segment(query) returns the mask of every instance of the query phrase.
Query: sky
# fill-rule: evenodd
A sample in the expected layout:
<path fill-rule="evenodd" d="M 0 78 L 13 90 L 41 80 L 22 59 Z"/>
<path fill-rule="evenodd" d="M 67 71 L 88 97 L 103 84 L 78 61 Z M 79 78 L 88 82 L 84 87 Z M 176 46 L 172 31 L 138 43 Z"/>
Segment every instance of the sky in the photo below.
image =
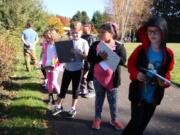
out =
<path fill-rule="evenodd" d="M 105 7 L 107 3 L 107 0 L 43 0 L 43 5 L 44 9 L 50 13 L 58 15 L 66 16 L 71 18 L 78 10 L 81 11 L 86 11 L 89 17 L 91 18 L 94 12 L 98 10 L 98 11 L 103 12 Z"/>

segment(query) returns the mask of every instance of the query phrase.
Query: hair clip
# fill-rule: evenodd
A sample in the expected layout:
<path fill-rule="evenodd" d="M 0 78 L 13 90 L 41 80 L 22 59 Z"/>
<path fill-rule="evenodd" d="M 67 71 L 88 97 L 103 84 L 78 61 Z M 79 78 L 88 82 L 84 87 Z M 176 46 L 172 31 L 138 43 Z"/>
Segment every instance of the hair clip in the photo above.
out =
<path fill-rule="evenodd" d="M 116 31 L 117 31 L 119 27 L 118 28 L 118 24 L 114 23 L 111 23 L 111 24 L 114 28 Z"/>

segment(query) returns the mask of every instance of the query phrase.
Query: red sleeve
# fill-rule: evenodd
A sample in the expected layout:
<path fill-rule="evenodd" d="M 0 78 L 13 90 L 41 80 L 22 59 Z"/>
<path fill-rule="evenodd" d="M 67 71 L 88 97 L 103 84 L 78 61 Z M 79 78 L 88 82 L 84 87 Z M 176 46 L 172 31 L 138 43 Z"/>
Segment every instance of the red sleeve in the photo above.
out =
<path fill-rule="evenodd" d="M 137 75 L 139 71 L 138 70 L 136 67 L 137 60 L 138 56 L 139 53 L 142 48 L 142 45 L 141 45 L 137 47 L 130 56 L 128 60 L 128 71 L 130 74 L 130 79 L 133 80 L 137 80 Z"/>
<path fill-rule="evenodd" d="M 167 52 L 168 52 L 171 58 L 171 61 L 168 69 L 165 75 L 165 78 L 169 80 L 171 80 L 171 77 L 170 72 L 173 70 L 174 66 L 174 54 L 172 50 L 168 48 L 167 47 Z M 170 86 L 171 85 L 165 85 L 164 87 L 166 88 Z"/>

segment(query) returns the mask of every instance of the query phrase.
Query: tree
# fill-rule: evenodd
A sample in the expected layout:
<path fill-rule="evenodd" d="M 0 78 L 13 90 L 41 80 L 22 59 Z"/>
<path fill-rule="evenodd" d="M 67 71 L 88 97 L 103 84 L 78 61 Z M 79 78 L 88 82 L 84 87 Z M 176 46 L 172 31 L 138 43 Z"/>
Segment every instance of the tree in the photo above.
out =
<path fill-rule="evenodd" d="M 39 1 L 41 0 L 0 0 L 0 27 L 8 30 L 12 30 L 19 29 L 19 31 L 22 30 L 28 20 L 31 20 L 33 24 L 37 26 L 37 30 L 40 31 L 46 26 L 46 22 L 45 19 L 47 14 L 43 11 L 41 2 Z"/>
<path fill-rule="evenodd" d="M 148 11 L 150 6 L 153 1 L 151 0 L 109 0 L 108 6 L 106 8 L 106 12 L 111 15 L 111 21 L 116 22 L 119 26 L 119 33 L 121 37 L 121 42 L 127 34 L 128 33 L 131 35 L 132 30 L 137 28 L 142 23 L 146 16 L 146 19 L 149 15 Z"/>
<path fill-rule="evenodd" d="M 81 21 L 81 12 L 80 11 L 76 11 L 78 12 L 72 17 L 71 21 Z"/>
<path fill-rule="evenodd" d="M 77 11 L 77 13 L 72 17 L 71 21 L 79 21 L 83 23 L 85 22 L 89 22 L 89 18 L 86 12 L 87 11 L 81 11 L 83 12 Z"/>
<path fill-rule="evenodd" d="M 60 19 L 58 18 L 60 17 L 54 16 L 50 16 L 48 19 L 48 24 L 50 28 L 54 28 L 58 30 L 58 31 L 62 36 L 64 33 L 64 27 Z"/>
<path fill-rule="evenodd" d="M 180 17 L 180 1 L 178 0 L 155 0 L 154 3 L 152 13 L 155 16 L 162 16 L 166 19 L 168 23 L 169 35 L 169 39 L 172 41 L 180 41 L 179 37 L 180 35 L 180 21 L 179 23 Z"/>
<path fill-rule="evenodd" d="M 94 25 L 96 29 L 100 29 L 99 28 L 104 22 L 105 24 L 105 14 L 98 11 L 95 11 L 93 14 L 93 16 L 91 20 L 91 21 Z"/>
<path fill-rule="evenodd" d="M 82 11 L 81 14 L 81 21 L 82 23 L 89 22 L 89 18 L 86 12 L 84 11 Z"/>
<path fill-rule="evenodd" d="M 64 26 L 69 26 L 70 24 L 70 18 L 68 18 L 64 16 L 56 16 L 59 17 L 60 20 Z"/>
<path fill-rule="evenodd" d="M 168 0 L 170 1 L 164 0 L 155 0 L 154 3 L 154 10 L 152 11 L 154 16 L 155 15 L 166 17 L 175 17 L 179 18 L 180 16 L 180 10 L 179 12 L 180 6 L 180 1 L 178 0 Z"/>

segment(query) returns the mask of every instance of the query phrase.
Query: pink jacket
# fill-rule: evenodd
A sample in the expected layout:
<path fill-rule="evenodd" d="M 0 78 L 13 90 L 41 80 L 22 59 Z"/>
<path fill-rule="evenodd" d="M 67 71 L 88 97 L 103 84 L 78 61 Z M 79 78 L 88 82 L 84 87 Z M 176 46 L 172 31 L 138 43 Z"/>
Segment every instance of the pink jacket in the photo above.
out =
<path fill-rule="evenodd" d="M 43 54 L 42 63 L 43 67 L 48 67 L 50 66 L 52 70 L 55 69 L 57 69 L 61 71 L 63 70 L 63 63 L 60 63 L 57 57 L 57 55 L 56 51 L 55 46 L 50 45 L 48 42 L 44 42 L 42 46 L 44 52 Z M 51 48 L 48 47 L 52 46 L 51 47 Z"/>

